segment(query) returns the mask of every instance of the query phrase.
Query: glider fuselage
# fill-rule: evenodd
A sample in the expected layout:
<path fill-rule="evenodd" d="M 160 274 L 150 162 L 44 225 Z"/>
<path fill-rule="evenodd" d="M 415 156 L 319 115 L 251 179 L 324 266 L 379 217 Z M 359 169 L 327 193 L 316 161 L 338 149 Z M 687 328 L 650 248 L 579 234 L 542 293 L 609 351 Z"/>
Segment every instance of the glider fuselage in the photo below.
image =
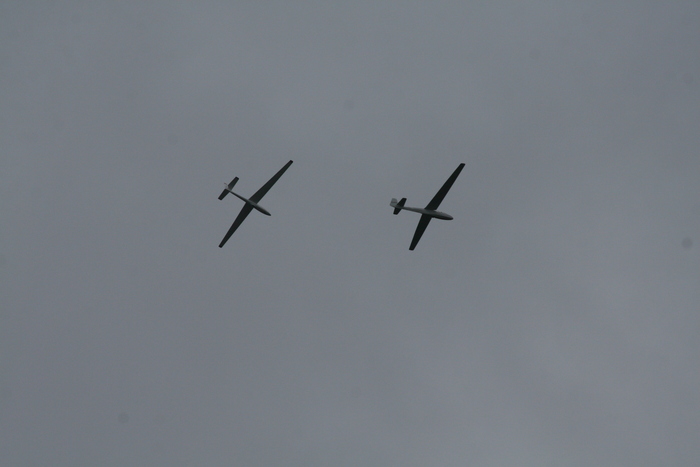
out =
<path fill-rule="evenodd" d="M 271 216 L 271 214 L 255 202 L 240 195 L 230 190 L 228 190 L 230 193 L 247 203 L 260 212 L 268 216 Z"/>
<path fill-rule="evenodd" d="M 419 213 L 425 215 L 435 218 L 443 220 L 453 220 L 452 216 L 443 212 L 422 208 L 410 207 L 406 206 L 402 206 L 401 209 Z"/>

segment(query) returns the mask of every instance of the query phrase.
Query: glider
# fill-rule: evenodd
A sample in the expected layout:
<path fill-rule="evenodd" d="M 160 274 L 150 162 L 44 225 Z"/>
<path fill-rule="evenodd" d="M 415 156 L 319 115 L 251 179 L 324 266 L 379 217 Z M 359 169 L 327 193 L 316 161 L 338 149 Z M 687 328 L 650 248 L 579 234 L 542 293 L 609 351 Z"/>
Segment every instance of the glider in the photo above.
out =
<path fill-rule="evenodd" d="M 394 197 L 391 201 L 390 206 L 394 208 L 393 214 L 397 215 L 401 210 L 405 210 L 420 213 L 421 217 L 413 237 L 409 250 L 413 251 L 432 218 L 444 220 L 452 220 L 453 217 L 445 213 L 436 210 L 466 164 L 461 163 L 448 179 L 429 203 L 423 208 L 409 207 L 405 206 L 406 198 L 402 198 L 399 202 Z"/>
<path fill-rule="evenodd" d="M 268 216 L 272 215 L 258 204 L 262 198 L 284 173 L 294 161 L 291 160 L 281 169 L 264 185 L 248 199 L 232 191 L 233 188 L 238 180 L 236 176 L 231 182 L 227 184 L 225 188 L 217 199 L 222 200 L 229 192 L 245 202 L 245 204 L 221 242 L 219 248 L 223 247 L 224 245 L 252 210 L 255 209 Z"/>

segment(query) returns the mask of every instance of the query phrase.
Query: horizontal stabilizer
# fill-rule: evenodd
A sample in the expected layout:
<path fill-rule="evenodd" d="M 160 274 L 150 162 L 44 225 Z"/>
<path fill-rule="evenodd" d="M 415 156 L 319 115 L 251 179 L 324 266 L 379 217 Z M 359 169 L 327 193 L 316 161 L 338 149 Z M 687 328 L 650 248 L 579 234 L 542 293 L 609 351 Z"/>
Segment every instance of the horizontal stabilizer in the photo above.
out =
<path fill-rule="evenodd" d="M 403 206 L 404 206 L 407 199 L 408 198 L 402 198 L 399 202 L 394 205 L 395 209 L 394 208 L 393 214 L 396 215 L 400 212 Z"/>
<path fill-rule="evenodd" d="M 221 200 L 232 190 L 238 180 L 238 177 L 235 177 L 228 185 L 227 183 L 227 188 L 223 190 L 218 199 Z"/>

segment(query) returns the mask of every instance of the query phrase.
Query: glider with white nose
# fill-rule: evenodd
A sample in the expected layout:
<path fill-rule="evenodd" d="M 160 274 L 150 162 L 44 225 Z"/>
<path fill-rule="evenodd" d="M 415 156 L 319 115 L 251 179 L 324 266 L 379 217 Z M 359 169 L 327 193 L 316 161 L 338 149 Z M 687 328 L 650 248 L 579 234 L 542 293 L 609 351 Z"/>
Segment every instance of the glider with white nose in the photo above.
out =
<path fill-rule="evenodd" d="M 394 208 L 393 215 L 398 214 L 401 210 L 405 210 L 420 213 L 421 217 L 413 237 L 409 250 L 414 250 L 417 244 L 431 219 L 451 220 L 454 218 L 448 214 L 436 210 L 466 164 L 461 163 L 448 179 L 429 203 L 423 208 L 418 208 L 405 206 L 406 198 L 402 198 L 399 202 L 394 197 L 391 201 L 390 206 Z"/>

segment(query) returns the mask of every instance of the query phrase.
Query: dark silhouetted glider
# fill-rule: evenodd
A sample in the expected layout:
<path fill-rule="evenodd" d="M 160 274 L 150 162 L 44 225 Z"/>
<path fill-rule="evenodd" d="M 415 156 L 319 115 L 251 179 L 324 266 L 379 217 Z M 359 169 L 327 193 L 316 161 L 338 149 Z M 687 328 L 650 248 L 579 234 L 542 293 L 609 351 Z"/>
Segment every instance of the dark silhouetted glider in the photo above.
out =
<path fill-rule="evenodd" d="M 409 249 L 413 251 L 432 218 L 452 221 L 453 217 L 445 213 L 436 210 L 460 173 L 465 164 L 461 163 L 452 174 L 425 208 L 405 207 L 406 198 L 402 198 L 399 202 L 394 197 L 389 205 L 394 208 L 393 215 L 398 214 L 401 210 L 405 210 L 420 213 L 421 217 L 415 232 Z"/>
<path fill-rule="evenodd" d="M 221 193 L 218 199 L 222 200 L 229 192 L 245 202 L 245 204 L 221 242 L 219 246 L 221 249 L 228 240 L 252 210 L 255 209 L 268 216 L 272 215 L 258 204 L 263 197 L 284 173 L 294 161 L 290 160 L 285 166 L 276 173 L 271 179 L 249 198 L 246 198 L 232 191 L 233 188 L 238 180 L 238 177 L 234 178 Z"/>

